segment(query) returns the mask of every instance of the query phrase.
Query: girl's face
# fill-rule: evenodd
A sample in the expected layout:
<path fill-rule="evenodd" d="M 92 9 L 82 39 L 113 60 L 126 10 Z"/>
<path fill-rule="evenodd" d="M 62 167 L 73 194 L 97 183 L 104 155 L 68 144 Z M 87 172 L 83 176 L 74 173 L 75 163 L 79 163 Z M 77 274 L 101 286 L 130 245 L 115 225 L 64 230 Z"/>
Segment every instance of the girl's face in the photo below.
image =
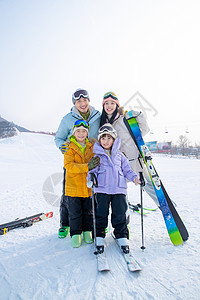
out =
<path fill-rule="evenodd" d="M 89 108 L 89 100 L 86 98 L 81 97 L 79 100 L 76 100 L 75 104 L 74 104 L 77 109 L 82 113 L 84 114 L 87 113 L 87 112 Z"/>
<path fill-rule="evenodd" d="M 75 139 L 76 137 L 77 142 L 81 143 L 85 143 L 85 141 L 87 137 L 88 133 L 87 130 L 80 128 L 81 129 L 77 129 L 74 133 Z"/>
<path fill-rule="evenodd" d="M 100 139 L 100 145 L 106 150 L 111 150 L 112 146 L 114 142 L 114 140 L 112 136 L 108 134 L 103 135 Z"/>
<path fill-rule="evenodd" d="M 104 105 L 104 109 L 107 114 L 108 115 L 112 115 L 114 112 L 117 106 L 117 105 L 114 101 L 110 100 L 109 100 L 105 102 Z"/>

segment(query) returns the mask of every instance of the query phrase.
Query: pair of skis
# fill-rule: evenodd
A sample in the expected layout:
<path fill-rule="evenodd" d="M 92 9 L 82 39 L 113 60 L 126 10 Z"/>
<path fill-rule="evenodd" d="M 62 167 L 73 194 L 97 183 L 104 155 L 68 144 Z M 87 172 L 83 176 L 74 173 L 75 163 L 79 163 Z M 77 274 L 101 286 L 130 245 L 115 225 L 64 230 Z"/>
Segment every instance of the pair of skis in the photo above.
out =
<path fill-rule="evenodd" d="M 100 249 L 96 244 L 96 228 L 95 209 L 95 200 L 94 187 L 98 187 L 98 183 L 97 178 L 94 173 L 90 172 L 90 179 L 87 183 L 87 187 L 92 189 L 92 201 L 93 219 L 94 239 L 95 246 L 95 250 L 94 254 L 96 255 L 97 261 L 97 267 L 99 272 L 110 271 L 110 269 L 107 258 L 105 252 L 104 247 L 104 245 L 100 251 Z M 132 272 L 139 271 L 141 270 L 141 268 L 131 253 L 132 252 L 126 253 L 124 253 L 121 249 L 119 245 L 118 245 L 127 265 L 128 270 Z M 117 240 L 113 237 L 117 244 Z"/>
<path fill-rule="evenodd" d="M 124 122 L 130 134 L 136 145 L 141 156 L 148 171 L 150 179 L 160 206 L 170 239 L 174 245 L 180 245 L 188 239 L 189 235 L 187 230 L 179 215 L 174 206 L 168 194 L 165 189 L 153 164 L 151 154 L 148 148 L 145 144 L 138 124 L 136 118 L 131 111 L 127 112 L 124 118 Z"/>
<path fill-rule="evenodd" d="M 5 223 L 0 225 L 0 235 L 5 235 L 8 231 L 21 227 L 29 227 L 33 225 L 34 223 L 45 220 L 45 219 L 49 219 L 49 218 L 53 217 L 53 212 L 48 212 L 50 213 L 41 213 L 34 215 L 21 219 L 17 219 L 11 222 Z"/>
<path fill-rule="evenodd" d="M 142 270 L 141 266 L 138 264 L 130 250 L 129 253 L 124 253 L 120 246 L 119 245 L 116 238 L 112 235 L 113 238 L 118 246 L 119 250 L 123 257 L 127 266 L 127 269 L 131 272 L 137 272 Z M 106 272 L 110 271 L 110 269 L 106 254 L 105 253 L 105 249 L 104 252 L 100 254 L 101 253 L 96 252 L 97 263 L 97 267 L 99 272 Z"/>

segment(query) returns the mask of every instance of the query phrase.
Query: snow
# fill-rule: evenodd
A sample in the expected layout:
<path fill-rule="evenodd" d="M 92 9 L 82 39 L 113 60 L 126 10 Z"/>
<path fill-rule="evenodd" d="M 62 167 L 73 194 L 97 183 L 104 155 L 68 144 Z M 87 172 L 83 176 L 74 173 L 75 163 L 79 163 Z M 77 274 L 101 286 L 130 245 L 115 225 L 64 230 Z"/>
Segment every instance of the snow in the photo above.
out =
<path fill-rule="evenodd" d="M 182 246 L 173 246 L 170 240 L 160 211 L 151 212 L 144 216 L 145 251 L 141 251 L 141 222 L 140 215 L 134 212 L 130 212 L 131 221 L 130 225 L 131 235 L 130 244 L 135 257 L 143 269 L 140 273 L 130 273 L 127 269 L 124 260 L 111 236 L 111 227 L 106 238 L 106 251 L 111 271 L 107 273 L 98 273 L 96 260 L 93 254 L 93 245 L 82 244 L 81 248 L 73 249 L 70 244 L 70 237 L 60 240 L 57 236 L 57 231 L 59 227 L 59 206 L 57 200 L 52 202 L 51 196 L 55 195 L 54 200 L 59 198 L 62 189 L 63 157 L 56 147 L 52 136 L 29 133 L 21 133 L 20 135 L 0 141 L 0 164 L 1 168 L 0 177 L 0 224 L 19 218 L 43 212 L 53 211 L 54 218 L 40 222 L 29 228 L 18 228 L 0 237 L 0 299 L 6 300 L 49 299 L 65 299 L 70 300 L 79 299 L 127 299 L 199 299 L 200 291 L 200 257 L 199 253 L 200 233 L 199 209 L 200 189 L 200 161 L 193 159 L 186 160 L 161 156 L 154 156 L 154 162 L 157 169 L 169 194 L 177 205 L 177 209 L 184 221 L 190 235 L 189 240 Z M 129 182 L 129 200 L 134 204 L 139 203 L 140 188 Z M 156 206 L 145 192 L 144 195 L 144 205 L 151 208 Z"/>

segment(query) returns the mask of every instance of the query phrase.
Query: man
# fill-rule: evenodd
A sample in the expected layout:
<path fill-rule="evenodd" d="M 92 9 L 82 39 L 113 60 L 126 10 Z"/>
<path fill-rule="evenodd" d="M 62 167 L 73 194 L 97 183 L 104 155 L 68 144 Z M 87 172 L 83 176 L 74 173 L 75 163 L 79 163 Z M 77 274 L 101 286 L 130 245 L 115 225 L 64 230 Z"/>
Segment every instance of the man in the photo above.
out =
<path fill-rule="evenodd" d="M 98 135 L 98 130 L 100 125 L 100 121 L 101 113 L 91 106 L 90 103 L 89 95 L 87 91 L 83 89 L 78 89 L 73 93 L 72 97 L 72 101 L 74 106 L 71 109 L 70 113 L 64 116 L 60 124 L 55 137 L 55 142 L 57 147 L 64 153 L 67 149 L 68 145 L 67 142 L 69 138 L 73 133 L 73 126 L 75 121 L 85 119 L 89 124 L 89 132 L 88 137 L 97 139 Z M 66 237 L 69 232 L 69 222 L 67 204 L 67 198 L 65 195 L 65 189 L 64 191 L 65 183 L 65 175 L 66 171 L 64 168 L 63 190 L 63 194 L 61 198 L 60 209 L 60 228 L 58 234 L 58 238 L 62 238 Z"/>

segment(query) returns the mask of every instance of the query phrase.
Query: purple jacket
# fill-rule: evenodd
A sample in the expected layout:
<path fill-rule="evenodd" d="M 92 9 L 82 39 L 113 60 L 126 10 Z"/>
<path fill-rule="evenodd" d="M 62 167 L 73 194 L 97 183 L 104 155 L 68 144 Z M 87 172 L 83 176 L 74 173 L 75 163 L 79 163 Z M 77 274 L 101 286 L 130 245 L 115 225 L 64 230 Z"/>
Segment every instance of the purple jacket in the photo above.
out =
<path fill-rule="evenodd" d="M 94 189 L 95 193 L 118 194 L 127 194 L 127 187 L 126 178 L 131 181 L 135 181 L 133 180 L 138 176 L 130 167 L 128 159 L 124 155 L 123 153 L 119 151 L 120 144 L 120 140 L 118 137 L 114 142 L 111 153 L 111 157 L 107 154 L 105 150 L 101 147 L 99 143 L 94 143 L 93 151 L 95 155 L 100 157 L 100 165 L 90 171 L 88 175 L 88 179 L 90 179 L 90 173 L 94 173 L 96 175 L 98 182 L 98 187 Z"/>

